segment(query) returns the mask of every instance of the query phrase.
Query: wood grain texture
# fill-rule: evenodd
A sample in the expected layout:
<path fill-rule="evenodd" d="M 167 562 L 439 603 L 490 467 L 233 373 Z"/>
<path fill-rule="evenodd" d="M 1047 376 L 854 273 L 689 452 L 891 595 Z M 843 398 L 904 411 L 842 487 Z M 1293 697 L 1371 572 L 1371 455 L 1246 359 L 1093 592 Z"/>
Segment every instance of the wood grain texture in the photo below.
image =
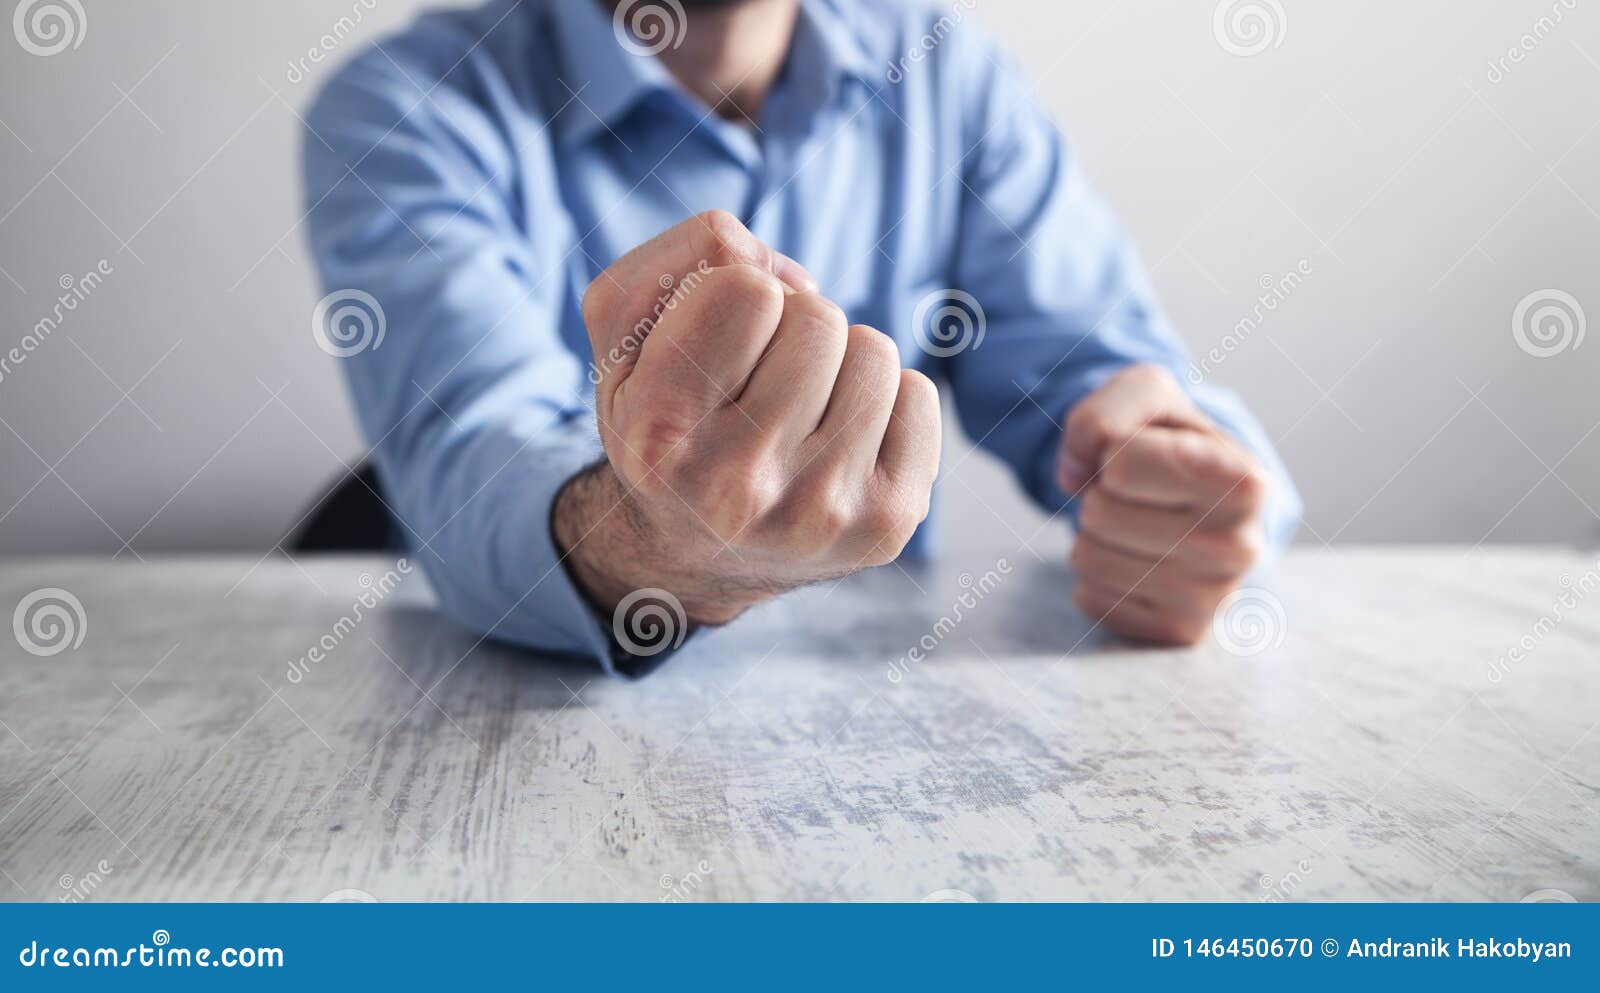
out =
<path fill-rule="evenodd" d="M 84 642 L 47 658 L 0 638 L 0 896 L 16 900 L 316 900 L 345 889 L 387 900 L 916 900 L 949 889 L 983 900 L 1516 900 L 1546 888 L 1590 900 L 1600 897 L 1600 596 L 1594 557 L 1552 549 L 1295 551 L 1271 578 L 1266 651 L 1237 655 L 1213 641 L 1191 651 L 1138 650 L 1093 631 L 1070 607 L 1066 568 L 1019 561 L 990 594 L 945 624 L 968 581 L 995 568 L 991 560 L 908 574 L 889 568 L 787 597 L 696 641 L 655 675 L 633 684 L 479 639 L 436 614 L 417 574 L 356 623 L 341 625 L 369 581 L 394 566 L 385 560 L 175 559 L 142 565 L 86 560 L 18 560 L 0 567 L 0 597 L 7 613 L 36 588 L 62 587 L 82 601 Z M 289 664 L 335 631 L 335 648 L 292 683 Z M 926 637 L 937 646 L 890 681 L 891 665 Z M 1533 645 L 1520 662 L 1505 659 L 1520 640 Z"/>

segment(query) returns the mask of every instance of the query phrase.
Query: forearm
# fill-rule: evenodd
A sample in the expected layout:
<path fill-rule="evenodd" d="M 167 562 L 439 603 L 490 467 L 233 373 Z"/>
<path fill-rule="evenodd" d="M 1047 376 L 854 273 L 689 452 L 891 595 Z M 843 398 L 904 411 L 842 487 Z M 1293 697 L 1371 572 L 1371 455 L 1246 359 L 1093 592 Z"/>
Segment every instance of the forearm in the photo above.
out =
<path fill-rule="evenodd" d="M 606 666 L 608 645 L 605 629 L 565 571 L 549 525 L 557 492 L 569 478 L 594 461 L 599 450 L 591 428 L 578 424 L 556 425 L 527 414 L 486 414 L 478 423 L 440 420 L 442 427 L 395 431 L 376 450 L 385 490 L 413 553 L 424 571 L 444 613 L 478 633 L 545 652 L 588 656 Z M 405 445 L 392 443 L 402 434 L 411 440 Z"/>

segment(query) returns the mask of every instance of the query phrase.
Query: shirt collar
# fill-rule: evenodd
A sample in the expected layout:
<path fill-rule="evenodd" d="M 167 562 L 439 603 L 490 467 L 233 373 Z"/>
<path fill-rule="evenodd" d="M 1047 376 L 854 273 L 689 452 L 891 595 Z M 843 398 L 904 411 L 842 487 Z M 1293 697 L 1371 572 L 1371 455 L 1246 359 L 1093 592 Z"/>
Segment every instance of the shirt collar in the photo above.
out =
<path fill-rule="evenodd" d="M 602 129 L 613 128 L 646 96 L 655 92 L 677 92 L 682 89 L 662 62 L 642 48 L 637 52 L 624 46 L 611 13 L 597 0 L 556 0 L 548 5 L 565 92 L 556 96 L 568 105 L 557 115 L 551 126 L 563 142 L 577 145 Z M 817 107 L 847 78 L 869 82 L 877 70 L 851 25 L 847 24 L 832 0 L 802 0 L 791 50 L 782 85 L 815 92 L 808 95 Z"/>
<path fill-rule="evenodd" d="M 557 0 L 548 4 L 565 92 L 556 96 L 567 104 L 551 125 L 562 139 L 575 143 L 615 124 L 646 95 L 655 91 L 671 89 L 677 85 L 663 64 L 652 56 L 624 49 L 610 14 L 597 0 Z"/>
<path fill-rule="evenodd" d="M 869 83 L 878 70 L 872 61 L 855 27 L 848 22 L 832 0 L 802 0 L 794 41 L 791 48 L 790 67 L 830 86 L 845 77 Z"/>

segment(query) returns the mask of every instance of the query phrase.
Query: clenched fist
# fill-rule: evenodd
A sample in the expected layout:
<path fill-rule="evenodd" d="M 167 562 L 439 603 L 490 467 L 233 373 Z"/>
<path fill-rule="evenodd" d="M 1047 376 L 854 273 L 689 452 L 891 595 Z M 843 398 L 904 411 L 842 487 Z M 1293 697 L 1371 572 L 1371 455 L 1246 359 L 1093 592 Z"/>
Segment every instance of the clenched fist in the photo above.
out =
<path fill-rule="evenodd" d="M 1256 562 L 1264 545 L 1262 514 L 1267 487 L 1266 476 L 1246 448 L 1221 433 L 1188 397 L 1169 373 L 1157 366 L 1137 365 L 1123 370 L 1082 401 L 1066 417 L 1058 479 L 1065 490 L 1080 494 L 1078 535 L 1070 558 L 1078 576 L 1074 596 L 1079 607 L 1114 631 L 1130 638 L 1168 644 L 1194 644 L 1206 630 L 1218 605 Z"/>
<path fill-rule="evenodd" d="M 573 575 L 597 604 L 608 609 L 638 587 L 662 587 L 678 598 L 694 622 L 723 623 L 757 601 L 798 586 L 893 560 L 926 515 L 941 446 L 936 387 L 922 374 L 902 368 L 892 339 L 866 326 L 850 325 L 839 307 L 816 292 L 815 283 L 800 265 L 768 248 L 725 211 L 694 216 L 622 257 L 595 279 L 585 294 L 582 310 L 596 360 L 595 411 L 607 461 L 573 478 L 556 502 L 554 528 Z"/>

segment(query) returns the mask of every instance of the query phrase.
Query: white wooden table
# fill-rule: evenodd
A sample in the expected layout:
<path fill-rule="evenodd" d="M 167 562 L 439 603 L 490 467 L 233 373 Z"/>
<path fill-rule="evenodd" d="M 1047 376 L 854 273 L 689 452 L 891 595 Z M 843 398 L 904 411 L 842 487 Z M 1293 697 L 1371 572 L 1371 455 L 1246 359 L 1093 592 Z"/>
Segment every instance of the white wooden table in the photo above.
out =
<path fill-rule="evenodd" d="M 0 894 L 18 900 L 319 900 L 329 896 L 391 900 L 1219 900 L 1497 900 L 1600 897 L 1600 582 L 1594 555 L 1550 549 L 1296 551 L 1270 577 L 1273 591 L 1235 609 L 1265 620 L 1189 651 L 1138 650 L 1092 630 L 1070 607 L 1066 568 L 1017 561 L 993 591 L 949 622 L 962 582 L 996 568 L 991 560 L 907 575 L 892 568 L 786 598 L 694 643 L 655 675 L 633 684 L 480 640 L 438 616 L 417 573 L 354 624 L 340 622 L 392 560 L 211 558 L 156 561 L 20 560 L 0 566 L 0 600 L 7 614 L 39 588 L 65 589 L 82 603 L 81 643 L 37 641 L 31 654 L 10 631 L 0 638 Z M 335 647 L 291 682 L 289 667 L 325 638 Z M 935 650 L 888 674 L 926 636 Z"/>

